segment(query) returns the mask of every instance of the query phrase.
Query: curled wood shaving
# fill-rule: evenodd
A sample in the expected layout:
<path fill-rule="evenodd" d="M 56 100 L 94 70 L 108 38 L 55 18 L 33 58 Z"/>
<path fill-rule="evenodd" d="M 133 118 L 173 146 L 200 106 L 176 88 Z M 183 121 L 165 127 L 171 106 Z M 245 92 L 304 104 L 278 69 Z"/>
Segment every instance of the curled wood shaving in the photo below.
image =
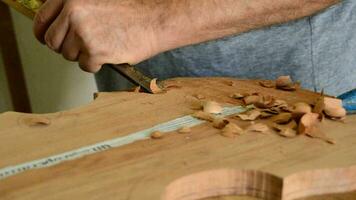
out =
<path fill-rule="evenodd" d="M 275 99 L 272 105 L 274 107 L 288 107 L 288 103 L 286 101 L 278 99 Z"/>
<path fill-rule="evenodd" d="M 184 126 L 178 130 L 178 133 L 185 134 L 186 133 L 190 133 L 191 132 L 191 128 L 186 126 Z"/>
<path fill-rule="evenodd" d="M 263 119 L 269 118 L 275 115 L 273 114 L 268 112 L 262 111 L 264 112 L 261 112 L 260 118 Z"/>
<path fill-rule="evenodd" d="M 207 101 L 203 103 L 203 111 L 207 113 L 216 114 L 220 114 L 222 111 L 222 107 L 219 103 L 212 101 Z"/>
<path fill-rule="evenodd" d="M 294 104 L 292 108 L 292 114 L 293 118 L 298 119 L 300 119 L 304 114 L 311 113 L 312 111 L 312 109 L 310 105 L 306 103 L 302 102 L 297 102 L 299 103 Z"/>
<path fill-rule="evenodd" d="M 274 88 L 276 84 L 272 81 L 265 80 L 267 81 L 260 81 L 259 83 L 262 87 L 269 88 Z"/>
<path fill-rule="evenodd" d="M 151 133 L 150 137 L 153 139 L 159 139 L 163 138 L 163 133 L 159 131 L 155 131 Z"/>
<path fill-rule="evenodd" d="M 292 117 L 292 114 L 290 113 L 281 113 L 277 115 L 272 117 L 271 120 L 273 122 L 279 124 L 286 124 L 291 121 Z"/>
<path fill-rule="evenodd" d="M 25 120 L 26 125 L 31 126 L 47 126 L 51 124 L 51 120 L 49 118 L 43 117 L 32 117 Z"/>
<path fill-rule="evenodd" d="M 214 116 L 212 114 L 201 111 L 197 111 L 199 112 L 195 112 L 192 116 L 198 119 L 207 121 L 212 122 L 214 120 Z"/>
<path fill-rule="evenodd" d="M 325 114 L 329 117 L 334 118 L 342 118 L 346 116 L 346 111 L 343 107 L 342 104 L 342 100 L 334 98 L 326 97 L 324 97 L 324 106 L 325 104 L 324 110 Z"/>
<path fill-rule="evenodd" d="M 276 83 L 276 88 L 279 89 L 289 91 L 294 91 L 298 89 L 299 89 L 300 85 L 300 83 L 293 83 L 293 82 L 290 77 L 291 76 L 281 76 L 277 78 Z"/>
<path fill-rule="evenodd" d="M 290 76 L 279 76 L 276 80 L 276 86 L 277 88 L 281 88 L 289 86 L 293 84 L 293 82 Z"/>
<path fill-rule="evenodd" d="M 221 135 L 223 135 L 223 136 L 232 138 L 236 136 L 236 135 L 240 135 L 244 132 L 242 128 L 241 128 L 237 125 L 233 123 L 229 122 L 221 131 Z"/>
<path fill-rule="evenodd" d="M 258 95 L 248 95 L 250 96 L 245 96 L 243 99 L 244 103 L 247 105 L 254 104 L 258 102 L 262 101 L 262 97 Z"/>
<path fill-rule="evenodd" d="M 229 122 L 227 119 L 221 118 L 215 118 L 213 121 L 213 127 L 219 129 L 221 129 L 225 127 Z"/>
<path fill-rule="evenodd" d="M 153 94 L 155 94 L 162 93 L 163 91 L 157 84 L 157 78 L 155 78 L 151 80 L 150 84 L 150 88 Z"/>
<path fill-rule="evenodd" d="M 269 108 L 275 106 L 273 105 L 275 100 L 272 96 L 267 95 L 269 96 L 263 96 L 261 97 L 259 102 L 254 103 L 255 106 L 259 108 Z"/>
<path fill-rule="evenodd" d="M 266 124 L 260 123 L 255 123 L 257 124 L 252 124 L 246 128 L 246 131 L 249 132 L 267 133 L 271 132 L 270 131 L 270 129 Z"/>
<path fill-rule="evenodd" d="M 253 109 L 255 110 L 248 111 L 244 113 L 235 115 L 238 116 L 241 120 L 248 121 L 252 121 L 257 119 L 261 114 L 262 113 L 258 110 L 257 110 Z"/>
<path fill-rule="evenodd" d="M 320 121 L 319 120 L 319 114 L 315 113 L 306 113 L 301 117 L 298 128 L 298 134 L 309 134 L 313 132 L 316 128 Z"/>

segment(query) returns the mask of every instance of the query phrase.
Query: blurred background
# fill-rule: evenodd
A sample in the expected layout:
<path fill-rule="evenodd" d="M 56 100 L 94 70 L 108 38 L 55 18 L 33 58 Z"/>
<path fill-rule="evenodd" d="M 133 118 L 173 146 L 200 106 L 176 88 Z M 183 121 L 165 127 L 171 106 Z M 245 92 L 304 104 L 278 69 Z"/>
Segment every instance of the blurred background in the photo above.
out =
<path fill-rule="evenodd" d="M 13 21 L 14 29 L 25 78 L 33 113 L 47 113 L 70 109 L 71 108 L 86 104 L 93 100 L 93 93 L 97 91 L 93 75 L 80 70 L 76 63 L 66 61 L 62 56 L 52 52 L 36 40 L 32 32 L 32 21 L 26 17 L 11 9 L 11 17 Z M 9 85 L 4 68 L 3 58 L 0 55 L 0 112 L 12 111 L 13 107 L 10 94 L 8 87 Z M 6 51 L 6 49 L 0 49 L 2 51 Z"/>

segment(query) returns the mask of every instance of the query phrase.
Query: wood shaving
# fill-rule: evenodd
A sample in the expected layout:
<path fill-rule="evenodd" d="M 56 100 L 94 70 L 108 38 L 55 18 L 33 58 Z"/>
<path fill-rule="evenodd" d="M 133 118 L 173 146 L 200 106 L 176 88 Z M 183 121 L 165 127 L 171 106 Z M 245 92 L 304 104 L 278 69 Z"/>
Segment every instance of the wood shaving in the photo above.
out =
<path fill-rule="evenodd" d="M 262 97 L 258 95 L 248 95 L 250 96 L 245 96 L 243 99 L 244 103 L 247 105 L 254 104 L 258 102 L 262 101 Z"/>
<path fill-rule="evenodd" d="M 286 101 L 278 99 L 275 99 L 273 102 L 272 106 L 275 107 L 288 107 L 288 103 Z"/>
<path fill-rule="evenodd" d="M 312 111 L 312 109 L 310 105 L 306 103 L 302 102 L 297 102 L 299 103 L 294 104 L 292 108 L 292 114 L 293 118 L 298 119 L 300 119 L 304 114 L 311 113 Z"/>
<path fill-rule="evenodd" d="M 219 129 L 223 129 L 229 122 L 227 119 L 223 118 L 215 118 L 213 121 L 213 127 Z"/>
<path fill-rule="evenodd" d="M 325 108 L 324 106 L 324 111 L 327 116 L 331 118 L 342 118 L 346 116 L 346 111 L 343 107 L 342 104 L 342 100 L 334 98 L 326 97 L 324 97 L 324 102 Z"/>
<path fill-rule="evenodd" d="M 293 83 L 293 81 L 292 81 L 290 76 L 281 76 L 277 78 L 276 83 L 276 88 L 279 89 L 289 91 L 294 91 L 300 88 L 300 83 Z"/>
<path fill-rule="evenodd" d="M 290 113 L 281 113 L 277 115 L 272 117 L 271 120 L 273 122 L 279 124 L 286 124 L 291 121 L 292 117 L 292 114 Z"/>
<path fill-rule="evenodd" d="M 212 101 L 207 101 L 203 103 L 203 111 L 207 113 L 216 114 L 220 114 L 222 111 L 222 107 L 219 103 Z"/>
<path fill-rule="evenodd" d="M 301 117 L 298 128 L 298 134 L 310 134 L 316 129 L 318 124 L 319 124 L 319 114 L 315 113 L 306 113 Z"/>
<path fill-rule="evenodd" d="M 163 133 L 159 131 L 155 131 L 151 133 L 150 137 L 153 139 L 159 139 L 163 138 Z"/>
<path fill-rule="evenodd" d="M 269 88 L 274 88 L 276 86 L 275 82 L 271 81 L 260 81 L 259 83 L 262 87 Z"/>
<path fill-rule="evenodd" d="M 190 133 L 191 132 L 191 128 L 186 126 L 184 126 L 178 130 L 178 133 L 185 134 L 186 133 Z"/>
<path fill-rule="evenodd" d="M 150 84 L 150 88 L 153 94 L 155 94 L 162 93 L 163 91 L 157 84 L 157 78 L 155 78 L 151 80 Z"/>
<path fill-rule="evenodd" d="M 238 116 L 241 120 L 246 121 L 252 121 L 257 119 L 261 114 L 262 113 L 258 110 L 254 110 L 256 109 L 249 111 L 248 111 L 244 113 L 235 115 Z"/>
<path fill-rule="evenodd" d="M 290 76 L 281 76 L 277 78 L 276 81 L 276 86 L 277 88 L 281 88 L 289 86 L 293 84 L 293 82 Z"/>
<path fill-rule="evenodd" d="M 232 138 L 236 136 L 236 135 L 240 135 L 244 132 L 242 128 L 241 128 L 237 125 L 233 123 L 229 122 L 221 131 L 221 135 L 223 135 L 223 136 Z"/>
<path fill-rule="evenodd" d="M 43 117 L 31 117 L 33 118 L 29 118 L 25 120 L 26 125 L 31 126 L 47 126 L 51 124 L 51 120 L 49 118 Z"/>
<path fill-rule="evenodd" d="M 194 117 L 198 119 L 207 121 L 212 122 L 214 119 L 215 118 L 212 114 L 201 111 L 197 111 L 199 112 L 195 112 L 195 113 L 191 115 Z"/>
<path fill-rule="evenodd" d="M 243 94 L 237 93 L 235 93 L 229 96 L 232 98 L 235 99 L 241 99 L 245 97 Z"/>
<path fill-rule="evenodd" d="M 272 96 L 266 95 L 268 96 L 261 96 L 260 101 L 259 101 L 253 104 L 257 107 L 260 108 L 270 108 L 274 106 L 274 102 L 275 100 Z"/>
<path fill-rule="evenodd" d="M 267 112 L 261 112 L 260 118 L 263 119 L 270 118 L 270 117 L 274 116 L 274 114 Z"/>
<path fill-rule="evenodd" d="M 266 134 L 264 133 L 268 133 L 270 132 L 270 128 L 265 124 L 261 123 L 255 123 L 257 124 L 253 124 L 247 127 L 246 130 L 248 132 L 255 132 L 262 133 Z"/>

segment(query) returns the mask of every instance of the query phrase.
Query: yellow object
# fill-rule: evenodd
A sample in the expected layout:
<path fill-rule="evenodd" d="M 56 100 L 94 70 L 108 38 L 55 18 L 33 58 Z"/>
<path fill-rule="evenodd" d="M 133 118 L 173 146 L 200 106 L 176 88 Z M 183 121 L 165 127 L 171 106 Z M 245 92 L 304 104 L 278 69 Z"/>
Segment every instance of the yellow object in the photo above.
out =
<path fill-rule="evenodd" d="M 43 3 L 41 0 L 17 0 L 17 2 L 30 9 L 35 12 L 40 8 Z"/>

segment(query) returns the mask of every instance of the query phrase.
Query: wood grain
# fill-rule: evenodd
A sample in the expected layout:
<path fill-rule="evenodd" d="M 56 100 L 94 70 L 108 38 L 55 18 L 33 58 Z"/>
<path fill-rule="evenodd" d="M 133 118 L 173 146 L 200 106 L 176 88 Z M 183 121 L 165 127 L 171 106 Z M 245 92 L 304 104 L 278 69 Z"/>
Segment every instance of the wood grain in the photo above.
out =
<path fill-rule="evenodd" d="M 222 137 L 210 124 L 203 124 L 193 128 L 191 133 L 185 134 L 172 133 L 159 140 L 145 140 L 57 165 L 52 167 L 29 171 L 0 181 L 0 199 L 170 199 L 202 199 L 216 196 L 235 195 L 246 195 L 260 198 L 289 200 L 333 193 L 351 192 L 356 189 L 356 116 L 349 116 L 344 123 L 327 120 L 322 123 L 322 130 L 336 141 L 336 145 L 331 145 L 319 140 L 302 136 L 292 139 L 283 138 L 275 134 L 245 134 L 234 139 Z M 227 105 L 238 105 L 240 102 L 229 97 L 232 93 L 257 92 L 269 94 L 292 103 L 301 101 L 309 103 L 313 102 L 318 95 L 307 91 L 289 92 L 261 87 L 256 81 L 247 81 L 224 78 L 182 78 L 165 81 L 165 85 L 172 86 L 167 93 L 154 95 L 128 92 L 108 93 L 101 93 L 93 103 L 73 110 L 44 115 L 32 115 L 9 112 L 0 115 L 0 168 L 33 160 L 75 149 L 87 145 L 129 134 L 194 112 L 191 108 L 191 97 L 198 94 L 210 99 Z M 50 119 L 50 125 L 28 126 L 28 120 L 37 117 Z M 242 126 L 247 126 L 244 122 L 232 120 Z"/>

